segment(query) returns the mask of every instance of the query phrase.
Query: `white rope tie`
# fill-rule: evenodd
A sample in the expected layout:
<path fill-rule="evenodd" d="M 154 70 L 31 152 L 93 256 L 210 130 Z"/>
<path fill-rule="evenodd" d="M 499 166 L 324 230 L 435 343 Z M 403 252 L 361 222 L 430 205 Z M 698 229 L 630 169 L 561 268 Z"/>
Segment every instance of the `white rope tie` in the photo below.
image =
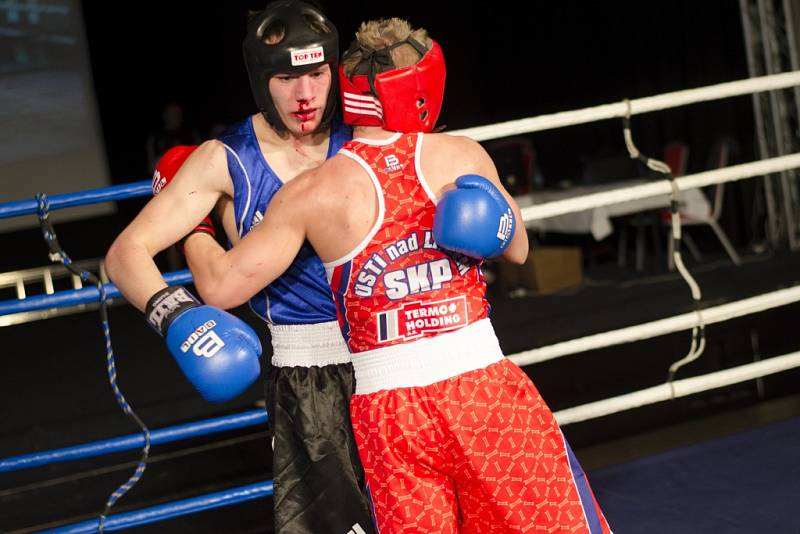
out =
<path fill-rule="evenodd" d="M 631 126 L 631 100 L 625 99 L 626 113 L 623 119 L 623 135 L 627 149 L 631 158 L 642 162 L 650 169 L 663 175 L 669 180 L 670 188 L 670 203 L 672 238 L 674 243 L 673 252 L 673 260 L 679 272 L 689 287 L 695 308 L 696 322 L 692 329 L 690 349 L 687 355 L 670 365 L 667 379 L 673 399 L 676 395 L 673 384 L 676 373 L 682 367 L 698 359 L 703 353 L 706 345 L 705 334 L 705 326 L 700 306 L 702 295 L 700 288 L 695 279 L 691 276 L 682 259 L 681 248 L 681 227 L 679 209 L 680 191 L 676 183 L 672 170 L 665 162 L 648 157 L 640 152 L 634 143 Z"/>

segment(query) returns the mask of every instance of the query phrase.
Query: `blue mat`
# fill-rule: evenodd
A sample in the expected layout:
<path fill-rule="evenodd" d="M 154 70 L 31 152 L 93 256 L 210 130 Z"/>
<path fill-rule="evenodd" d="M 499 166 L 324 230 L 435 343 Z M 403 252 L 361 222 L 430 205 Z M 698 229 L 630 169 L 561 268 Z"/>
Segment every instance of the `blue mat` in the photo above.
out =
<path fill-rule="evenodd" d="M 660 533 L 680 534 L 709 533 L 736 534 L 800 534 L 800 417 L 751 430 L 731 436 L 594 471 L 588 474 L 596 496 L 615 534 Z"/>

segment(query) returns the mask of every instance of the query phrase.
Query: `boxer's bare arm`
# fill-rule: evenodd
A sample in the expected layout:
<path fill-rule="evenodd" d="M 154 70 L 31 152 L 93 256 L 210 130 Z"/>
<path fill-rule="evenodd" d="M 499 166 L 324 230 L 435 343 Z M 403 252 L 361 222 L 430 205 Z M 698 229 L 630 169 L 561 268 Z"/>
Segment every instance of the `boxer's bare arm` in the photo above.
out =
<path fill-rule="evenodd" d="M 470 140 L 470 143 L 473 147 L 474 166 L 478 170 L 474 173 L 483 176 L 490 180 L 500 191 L 506 199 L 514 212 L 515 224 L 516 229 L 513 237 L 509 245 L 500 257 L 505 260 L 513 263 L 522 264 L 527 260 L 529 249 L 529 243 L 526 228 L 519 208 L 515 200 L 508 192 L 501 182 L 495 165 L 488 153 L 476 142 Z"/>
<path fill-rule="evenodd" d="M 186 160 L 169 186 L 151 200 L 113 243 L 106 256 L 106 267 L 108 275 L 132 305 L 142 310 L 151 296 L 166 285 L 153 259 L 156 254 L 178 241 L 193 229 L 214 207 L 221 195 L 233 193 L 227 167 L 227 161 L 224 147 L 217 141 L 207 141 Z"/>
<path fill-rule="evenodd" d="M 426 178 L 438 196 L 452 186 L 456 178 L 465 174 L 478 174 L 488 179 L 499 189 L 510 205 L 514 213 L 516 230 L 510 244 L 500 257 L 509 262 L 521 264 L 526 261 L 529 249 L 527 233 L 518 205 L 502 184 L 495 166 L 490 156 L 480 144 L 470 138 L 443 134 L 427 136 L 423 151 L 423 170 Z"/>
<path fill-rule="evenodd" d="M 246 235 L 230 250 L 224 251 L 211 236 L 200 233 L 189 236 L 186 245 L 191 246 L 194 254 L 201 259 L 204 275 L 210 283 L 201 294 L 207 304 L 227 309 L 243 304 L 253 295 L 279 277 L 291 264 L 305 241 L 309 214 L 320 213 L 312 195 L 308 194 L 309 183 L 301 175 L 279 190 L 270 202 L 262 222 Z"/>
<path fill-rule="evenodd" d="M 191 271 L 194 285 L 202 300 L 208 303 L 208 296 L 218 282 L 214 277 L 214 266 L 207 259 L 222 254 L 226 251 L 216 240 L 207 234 L 200 234 L 205 236 L 209 239 L 202 239 L 186 238 L 183 247 L 185 258 Z M 225 233 L 232 245 L 236 245 L 240 240 L 236 226 L 233 202 L 231 197 L 225 196 L 218 203 L 216 212 Z"/>

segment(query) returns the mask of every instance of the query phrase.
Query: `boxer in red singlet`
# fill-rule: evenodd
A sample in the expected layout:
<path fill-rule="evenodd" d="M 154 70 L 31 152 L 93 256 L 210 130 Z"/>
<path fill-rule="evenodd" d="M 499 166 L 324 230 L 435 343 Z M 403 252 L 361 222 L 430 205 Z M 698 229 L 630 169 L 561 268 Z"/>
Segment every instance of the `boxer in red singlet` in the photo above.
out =
<path fill-rule="evenodd" d="M 480 261 L 497 256 L 518 263 L 527 258 L 528 244 L 517 206 L 501 185 L 494 164 L 480 145 L 470 139 L 431 133 L 441 108 L 445 73 L 442 49 L 421 30 L 412 31 L 406 21 L 394 19 L 365 23 L 341 63 L 340 74 L 345 122 L 355 125 L 353 138 L 334 158 L 283 187 L 271 203 L 263 222 L 228 253 L 212 257 L 220 284 L 211 304 L 226 307 L 237 305 L 281 272 L 307 238 L 325 263 L 342 332 L 350 348 L 356 376 L 356 393 L 351 402 L 351 417 L 380 532 L 454 533 L 459 532 L 610 532 L 609 527 L 553 415 L 526 374 L 503 356 L 490 321 Z M 201 233 L 190 239 L 207 240 Z"/>

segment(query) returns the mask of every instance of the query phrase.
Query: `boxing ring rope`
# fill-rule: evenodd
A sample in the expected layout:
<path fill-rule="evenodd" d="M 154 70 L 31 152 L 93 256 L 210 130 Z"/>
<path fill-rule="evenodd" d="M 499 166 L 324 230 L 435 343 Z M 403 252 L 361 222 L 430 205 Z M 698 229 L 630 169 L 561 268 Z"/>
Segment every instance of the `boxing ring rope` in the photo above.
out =
<path fill-rule="evenodd" d="M 643 113 L 717 99 L 791 87 L 800 85 L 800 72 L 788 72 L 594 107 L 451 132 L 480 141 Z M 562 410 L 555 414 L 561 424 L 565 425 L 757 378 L 800 366 L 800 351 L 757 362 L 685 379 Z M 690 313 L 648 323 L 567 341 L 508 356 L 520 365 L 528 365 L 572 354 L 644 339 L 692 328 L 697 314 Z M 159 506 L 107 516 L 105 530 L 117 530 L 271 495 L 273 482 L 266 481 Z M 672 187 L 667 179 L 638 186 L 582 196 L 523 208 L 525 222 L 648 197 L 669 194 Z M 136 434 L 77 446 L 30 454 L 0 460 L 0 473 L 133 449 L 142 446 L 142 435 Z M 681 190 L 743 179 L 800 167 L 799 153 L 682 177 L 674 181 Z M 152 433 L 152 444 L 166 443 L 236 428 L 265 424 L 267 415 L 263 410 L 252 410 L 232 415 L 165 428 Z M 707 323 L 714 323 L 800 301 L 799 286 L 702 310 Z M 151 195 L 150 180 L 135 183 L 49 197 L 50 210 Z M 0 315 L 67 306 L 97 301 L 99 294 L 98 288 L 87 288 L 0 302 Z M 38 207 L 35 199 L 0 204 L 0 218 L 37 214 Z M 100 521 L 92 520 L 74 524 L 50 532 L 95 532 Z M 190 283 L 192 274 L 185 270 L 165 274 L 168 285 Z M 108 298 L 120 296 L 114 284 L 104 284 Z"/>
<path fill-rule="evenodd" d="M 692 312 L 620 329 L 583 337 L 514 354 L 508 357 L 518 365 L 523 366 L 535 364 L 573 354 L 646 339 L 680 331 L 691 329 L 696 319 L 695 314 Z M 796 286 L 703 310 L 706 325 L 768 310 L 800 301 L 800 286 Z"/>
<path fill-rule="evenodd" d="M 509 355 L 510 359 L 522 367 L 591 350 L 648 339 L 662 335 L 690 329 L 694 322 L 694 313 L 687 313 L 669 318 L 575 339 Z M 0 460 L 0 473 L 35 467 L 46 464 L 80 459 L 129 450 L 141 446 L 142 438 L 137 433 L 128 436 L 49 451 L 24 455 Z M 152 445 L 166 443 L 266 423 L 267 415 L 263 410 L 253 410 L 231 415 L 167 428 L 152 432 Z M 708 325 L 794 303 L 800 301 L 800 285 L 703 310 Z M 584 408 L 591 413 L 596 402 L 571 408 L 557 413 L 567 413 L 564 424 L 578 421 L 575 414 Z M 617 411 L 642 405 L 636 397 L 630 405 L 616 403 Z M 776 372 L 767 365 L 761 365 L 766 375 Z M 65 297 L 58 305 L 70 305 L 69 299 Z M 775 357 L 760 363 L 774 360 L 779 357 Z M 788 369 L 782 366 L 779 370 Z"/>
<path fill-rule="evenodd" d="M 584 195 L 577 197 L 543 203 L 539 205 L 529 206 L 520 209 L 523 219 L 526 223 L 531 221 L 635 200 L 662 195 L 669 195 L 671 191 L 670 180 L 660 180 L 644 184 Z M 715 184 L 731 182 L 800 167 L 800 153 L 792 154 L 678 177 L 674 181 L 680 191 L 708 186 Z"/>
<path fill-rule="evenodd" d="M 112 531 L 145 525 L 186 515 L 241 503 L 260 498 L 271 496 L 273 492 L 272 481 L 264 481 L 251 484 L 232 489 L 212 493 L 197 497 L 180 500 L 165 504 L 109 516 L 105 523 L 105 530 Z M 80 534 L 97 532 L 99 520 L 88 520 L 59 528 L 50 529 L 46 531 L 51 534 Z"/>
<path fill-rule="evenodd" d="M 520 366 L 526 366 L 578 353 L 641 340 L 690 329 L 695 319 L 693 312 L 669 318 L 575 339 L 507 356 Z M 142 445 L 142 437 L 138 433 L 126 436 L 87 444 L 9 458 L 0 460 L 0 473 L 36 467 L 45 464 L 75 460 L 134 449 Z M 233 415 L 171 427 L 152 432 L 152 445 L 161 444 L 266 423 L 267 415 L 263 410 L 253 410 Z M 703 310 L 708 324 L 721 322 L 800 301 L 800 285 Z M 615 398 L 570 408 L 556 413 L 562 425 L 670 399 L 663 397 L 662 386 L 649 389 Z M 743 366 L 736 372 L 721 372 L 729 381 L 712 387 L 719 387 L 781 371 L 798 365 L 797 357 L 790 358 L 774 357 L 768 360 Z M 697 392 L 696 388 L 676 385 L 679 397 Z M 71 305 L 69 298 L 59 299 L 59 305 Z M 753 369 L 764 374 L 749 375 Z M 74 302 L 82 302 L 76 298 Z"/>
<path fill-rule="evenodd" d="M 85 287 L 80 289 L 59 291 L 51 294 L 35 295 L 21 299 L 0 301 L 0 316 L 33 311 L 45 310 L 53 308 L 71 306 L 96 302 L 99 297 L 99 290 L 95 287 Z M 168 285 L 174 285 L 191 283 L 192 279 L 190 271 L 186 269 L 164 274 L 164 279 Z M 103 285 L 108 298 L 118 298 L 122 295 L 113 283 L 107 283 Z"/>
<path fill-rule="evenodd" d="M 649 97 L 569 111 L 561 112 L 454 131 L 449 133 L 456 135 L 462 135 L 480 141 L 565 127 L 614 118 L 622 118 L 628 115 L 628 104 L 630 104 L 630 114 L 634 115 L 673 108 L 701 102 L 786 88 L 800 85 L 800 70 L 724 83 L 697 88 L 666 93 Z"/>
<path fill-rule="evenodd" d="M 59 194 L 48 196 L 50 211 L 54 210 L 104 202 L 122 200 L 152 195 L 151 181 L 141 181 L 133 183 L 94 189 L 81 192 Z M 0 219 L 26 215 L 34 215 L 38 213 L 38 202 L 35 198 L 24 200 L 0 203 Z"/>
<path fill-rule="evenodd" d="M 771 357 L 768 359 L 694 377 L 673 381 L 623 395 L 558 411 L 554 413 L 559 423 L 564 425 L 604 416 L 631 409 L 730 385 L 758 378 L 800 366 L 800 351 L 789 354 Z"/>
<path fill-rule="evenodd" d="M 43 465 L 83 459 L 140 448 L 145 443 L 141 433 L 140 433 L 42 452 L 0 459 L 0 473 L 33 468 Z M 158 445 L 253 426 L 266 424 L 268 419 L 265 410 L 255 409 L 228 416 L 214 418 L 165 428 L 151 432 L 151 445 Z"/>

